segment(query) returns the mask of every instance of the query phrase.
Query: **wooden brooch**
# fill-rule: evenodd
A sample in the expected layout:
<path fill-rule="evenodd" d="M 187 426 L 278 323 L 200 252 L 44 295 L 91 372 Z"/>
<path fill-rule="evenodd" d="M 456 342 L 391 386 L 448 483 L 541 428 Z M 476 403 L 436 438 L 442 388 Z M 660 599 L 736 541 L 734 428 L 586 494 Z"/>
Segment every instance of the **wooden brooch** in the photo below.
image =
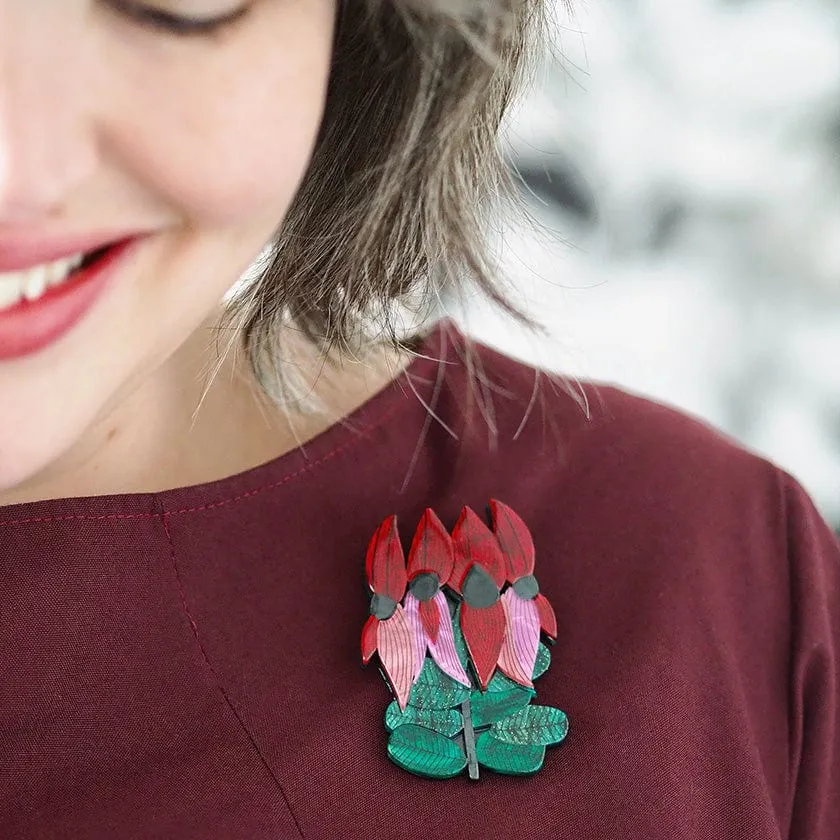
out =
<path fill-rule="evenodd" d="M 406 563 L 394 515 L 386 519 L 375 532 L 367 550 L 366 573 L 371 594 L 370 613 L 361 636 L 362 661 L 366 665 L 377 653 L 382 673 L 395 698 L 385 711 L 389 758 L 405 770 L 425 777 L 450 778 L 467 770 L 470 779 L 478 779 L 480 765 L 502 774 L 525 775 L 538 771 L 543 765 L 546 747 L 560 743 L 568 733 L 568 717 L 557 708 L 531 704 L 536 695 L 533 682 L 549 668 L 551 655 L 540 634 L 553 644 L 557 635 L 556 617 L 548 600 L 541 594 L 534 574 L 535 551 L 531 534 L 522 519 L 507 505 L 492 499 L 488 508 L 492 529 L 475 513 L 465 506 L 451 536 L 432 510 L 427 509 L 416 530 Z"/>

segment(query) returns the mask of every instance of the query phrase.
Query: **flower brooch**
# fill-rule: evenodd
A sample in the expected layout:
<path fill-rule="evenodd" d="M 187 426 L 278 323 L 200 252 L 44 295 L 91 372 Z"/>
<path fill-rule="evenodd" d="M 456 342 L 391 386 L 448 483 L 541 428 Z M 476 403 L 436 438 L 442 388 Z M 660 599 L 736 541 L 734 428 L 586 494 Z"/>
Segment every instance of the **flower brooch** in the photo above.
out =
<path fill-rule="evenodd" d="M 503 774 L 526 775 L 541 769 L 547 746 L 562 742 L 569 730 L 566 715 L 559 709 L 530 703 L 536 695 L 534 682 L 550 665 L 550 651 L 540 640 L 541 630 L 552 644 L 557 636 L 556 616 L 533 576 L 535 552 L 532 537 L 524 522 L 511 508 L 493 499 L 488 507 L 492 529 L 474 512 L 465 506 L 451 536 L 431 509 L 426 510 L 414 536 L 406 563 L 394 515 L 385 520 L 371 539 L 366 558 L 367 581 L 371 592 L 370 615 L 362 630 L 361 647 L 363 665 L 378 654 L 382 672 L 395 698 L 385 711 L 389 758 L 407 771 L 430 778 L 452 778 L 467 769 L 470 779 L 479 778 L 479 765 Z"/>

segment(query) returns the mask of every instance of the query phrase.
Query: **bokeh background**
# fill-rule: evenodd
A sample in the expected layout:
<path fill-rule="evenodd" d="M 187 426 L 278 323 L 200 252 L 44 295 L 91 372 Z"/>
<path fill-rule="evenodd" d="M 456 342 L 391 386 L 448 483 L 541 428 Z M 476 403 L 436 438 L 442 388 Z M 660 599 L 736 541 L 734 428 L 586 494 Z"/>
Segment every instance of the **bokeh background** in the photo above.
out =
<path fill-rule="evenodd" d="M 517 112 L 508 131 L 509 154 L 542 228 L 519 224 L 499 239 L 501 257 L 516 298 L 548 328 L 546 337 L 526 332 L 476 297 L 450 313 L 480 339 L 526 361 L 583 378 L 606 380 L 700 416 L 798 477 L 831 524 L 840 530 L 840 6 L 823 0 L 574 0 L 572 13 L 559 1 L 555 9 L 555 55 L 539 73 L 534 91 Z"/>

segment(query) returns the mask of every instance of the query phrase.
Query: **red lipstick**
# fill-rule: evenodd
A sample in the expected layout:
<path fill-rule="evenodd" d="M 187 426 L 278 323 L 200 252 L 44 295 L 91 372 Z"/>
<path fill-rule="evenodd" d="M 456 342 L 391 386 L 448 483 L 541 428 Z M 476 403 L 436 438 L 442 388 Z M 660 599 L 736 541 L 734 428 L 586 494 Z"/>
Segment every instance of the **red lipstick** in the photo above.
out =
<path fill-rule="evenodd" d="M 90 311 L 112 279 L 129 258 L 140 238 L 136 236 L 124 238 L 107 245 L 101 236 L 37 244 L 20 240 L 14 241 L 0 235 L 0 273 L 25 270 L 36 265 L 53 262 L 84 252 L 89 255 L 84 264 L 61 283 L 49 289 L 35 301 L 23 300 L 9 308 L 0 310 L 0 361 L 19 358 L 35 353 L 57 341 L 68 332 Z"/>

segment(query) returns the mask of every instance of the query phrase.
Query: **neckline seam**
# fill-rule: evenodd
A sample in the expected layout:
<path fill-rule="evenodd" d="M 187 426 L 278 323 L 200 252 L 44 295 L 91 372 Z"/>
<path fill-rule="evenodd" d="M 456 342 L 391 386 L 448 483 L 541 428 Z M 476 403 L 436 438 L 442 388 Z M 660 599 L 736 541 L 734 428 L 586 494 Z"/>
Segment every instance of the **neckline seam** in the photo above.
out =
<path fill-rule="evenodd" d="M 361 422 L 367 409 L 374 408 L 374 403 L 398 392 L 406 393 L 400 384 L 407 376 L 423 372 L 430 364 L 438 365 L 448 360 L 448 352 L 441 357 L 430 355 L 437 339 L 444 340 L 446 331 L 453 325 L 445 318 L 436 323 L 423 338 L 418 353 L 412 363 L 382 390 L 344 419 L 359 423 L 359 427 L 351 438 L 340 443 L 319 457 L 269 483 L 253 487 L 237 494 L 190 507 L 171 508 L 165 503 L 181 492 L 195 491 L 201 488 L 212 498 L 212 484 L 232 481 L 253 471 L 271 470 L 274 464 L 301 450 L 301 446 L 268 461 L 233 475 L 200 484 L 150 491 L 43 499 L 24 504 L 38 505 L 61 502 L 99 504 L 110 502 L 116 506 L 128 499 L 138 505 L 143 498 L 153 510 L 125 513 L 70 513 L 62 515 L 24 516 L 0 519 L 0 528 L 40 523 L 83 521 L 111 521 L 160 518 L 166 515 L 183 515 L 222 507 L 250 498 L 288 483 L 370 438 L 370 434 L 375 431 L 394 415 L 413 404 L 413 400 L 399 400 L 365 423 Z M 0 516 L 5 509 L 0 505 Z"/>
<path fill-rule="evenodd" d="M 411 404 L 409 400 L 391 406 L 377 418 L 350 439 L 328 451 L 318 459 L 308 462 L 298 469 L 270 483 L 258 486 L 232 496 L 201 505 L 176 509 L 163 508 L 159 510 L 140 513 L 86 514 L 74 514 L 23 518 L 0 520 L 0 527 L 18 526 L 29 524 L 67 521 L 155 519 L 171 516 L 182 515 L 220 508 L 249 499 L 289 483 L 349 450 L 358 444 L 366 442 L 370 436 L 394 415 Z M 160 495 L 176 492 L 177 490 L 154 491 L 146 494 L 151 499 L 153 504 L 160 504 Z"/>

